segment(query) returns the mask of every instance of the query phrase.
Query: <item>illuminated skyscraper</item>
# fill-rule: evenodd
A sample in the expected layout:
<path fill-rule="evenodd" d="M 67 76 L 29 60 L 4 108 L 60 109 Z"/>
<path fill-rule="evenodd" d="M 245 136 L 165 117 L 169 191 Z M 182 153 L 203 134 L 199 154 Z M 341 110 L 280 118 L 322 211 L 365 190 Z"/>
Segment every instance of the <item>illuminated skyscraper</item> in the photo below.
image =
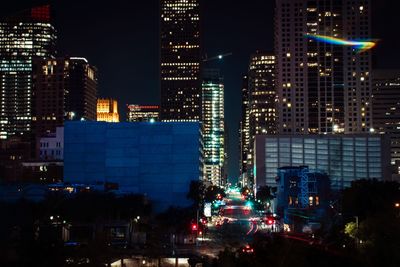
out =
<path fill-rule="evenodd" d="M 132 122 L 154 122 L 159 121 L 159 106 L 157 105 L 139 105 L 136 104 L 132 105 L 128 105 L 127 108 L 127 121 Z"/>
<path fill-rule="evenodd" d="M 251 184 L 253 175 L 254 155 L 254 141 L 256 135 L 265 134 L 276 134 L 276 122 L 277 118 L 276 109 L 277 101 L 275 89 L 275 56 L 271 53 L 267 53 L 257 52 L 251 56 L 249 64 L 248 83 L 248 91 L 243 93 L 248 95 L 242 96 L 245 102 L 247 102 L 247 107 L 243 114 L 249 118 L 244 118 L 246 127 L 243 130 L 245 139 L 242 141 L 248 146 L 241 149 L 246 153 L 241 157 L 246 157 L 243 161 L 247 166 L 242 168 L 246 169 L 248 181 L 242 183 Z"/>
<path fill-rule="evenodd" d="M 202 85 L 202 97 L 203 117 L 202 115 L 203 129 L 204 155 L 204 165 L 203 169 L 204 173 L 204 179 L 210 182 L 214 185 L 223 186 L 225 173 L 224 165 L 225 159 L 225 136 L 224 113 L 224 86 L 218 70 L 210 69 L 205 69 Z"/>
<path fill-rule="evenodd" d="M 161 115 L 161 119 L 165 121 L 199 121 L 201 118 L 201 91 L 200 68 L 201 57 L 200 42 L 200 9 L 199 4 L 200 0 L 160 0 L 160 7 L 161 12 L 160 23 L 160 39 L 161 49 L 160 53 Z"/>
<path fill-rule="evenodd" d="M 107 99 L 98 99 L 97 102 L 97 121 L 114 122 L 119 122 L 118 105 L 117 101 L 113 99 L 109 99 L 105 98 Z"/>
<path fill-rule="evenodd" d="M 275 25 L 275 51 L 277 63 L 277 72 L 276 85 L 279 102 L 278 109 L 279 123 L 279 133 L 356 133 L 369 132 L 372 126 L 371 117 L 371 50 L 360 52 L 353 47 L 322 42 L 306 36 L 306 34 L 315 34 L 350 40 L 359 40 L 371 38 L 371 9 L 369 0 L 337 0 L 333 1 L 317 0 L 313 1 L 305 0 L 276 0 Z"/>
<path fill-rule="evenodd" d="M 55 58 L 55 50 L 56 32 L 50 21 L 50 6 L 42 6 L 23 11 L 13 16 L 0 20 L 0 82 L 1 86 L 0 101 L 0 139 L 6 139 L 10 136 L 30 133 L 32 125 L 33 97 L 32 71 L 33 57 L 46 58 Z"/>
<path fill-rule="evenodd" d="M 277 117 L 276 110 L 275 74 L 275 56 L 270 53 L 261 53 L 259 52 L 251 56 L 249 67 L 248 85 L 249 91 L 249 97 L 250 143 L 253 144 L 255 135 L 262 134 L 276 134 L 276 121 Z"/>
<path fill-rule="evenodd" d="M 248 184 L 247 177 L 247 159 L 249 155 L 250 133 L 250 117 L 249 98 L 248 75 L 243 76 L 242 89 L 242 111 L 239 131 L 240 141 L 240 148 L 239 146 L 240 154 L 240 174 L 241 178 L 242 186 L 246 186 Z"/>

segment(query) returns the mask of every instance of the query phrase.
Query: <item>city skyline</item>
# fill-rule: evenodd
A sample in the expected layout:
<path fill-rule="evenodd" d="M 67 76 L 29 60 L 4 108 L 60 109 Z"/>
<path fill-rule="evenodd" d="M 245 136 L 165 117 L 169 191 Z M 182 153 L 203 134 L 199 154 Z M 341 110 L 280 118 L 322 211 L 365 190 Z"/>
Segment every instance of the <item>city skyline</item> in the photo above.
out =
<path fill-rule="evenodd" d="M 32 6 L 50 2 L 54 11 L 54 19 L 58 37 L 57 46 L 59 55 L 84 56 L 99 69 L 99 97 L 115 97 L 120 103 L 120 115 L 125 116 L 123 109 L 127 103 L 140 103 L 159 104 L 160 97 L 158 77 L 159 73 L 158 63 L 159 57 L 158 28 L 159 14 L 158 1 L 148 1 L 141 3 L 124 3 L 118 2 L 112 7 L 115 12 L 110 13 L 108 4 L 89 2 L 76 4 L 78 2 L 58 3 L 51 1 L 20 1 L 16 3 L 5 3 L 0 15 L 4 16 Z M 209 57 L 230 51 L 234 54 L 221 61 L 210 62 L 206 64 L 219 67 L 224 78 L 226 91 L 226 118 L 229 129 L 229 140 L 237 140 L 240 115 L 241 80 L 247 69 L 250 55 L 257 50 L 273 51 L 273 11 L 274 1 L 252 1 L 245 12 L 240 4 L 226 1 L 203 1 L 203 36 L 204 50 Z M 399 4 L 387 1 L 372 1 L 374 11 L 372 19 L 372 37 L 380 40 L 373 50 L 373 63 L 380 68 L 396 67 L 396 63 L 400 57 L 395 51 L 400 41 L 397 39 L 395 29 L 389 25 L 395 25 L 396 11 Z M 229 176 L 234 179 L 238 173 L 238 147 L 235 142 L 230 142 Z M 119 32 L 124 32 L 125 36 L 121 37 Z M 76 38 L 81 41 L 76 43 Z M 123 29 L 117 31 L 117 27 Z M 114 42 L 120 39 L 124 41 Z"/>
<path fill-rule="evenodd" d="M 227 266 L 238 267 L 271 265 L 285 267 L 400 266 L 400 258 L 397 254 L 400 234 L 400 60 L 397 15 L 400 5 L 392 0 L 251 0 L 245 3 L 225 0 L 161 0 L 97 2 L 93 1 L 19 0 L 6 2 L 0 10 L 0 207 L 5 215 L 0 222 L 0 266 Z"/>

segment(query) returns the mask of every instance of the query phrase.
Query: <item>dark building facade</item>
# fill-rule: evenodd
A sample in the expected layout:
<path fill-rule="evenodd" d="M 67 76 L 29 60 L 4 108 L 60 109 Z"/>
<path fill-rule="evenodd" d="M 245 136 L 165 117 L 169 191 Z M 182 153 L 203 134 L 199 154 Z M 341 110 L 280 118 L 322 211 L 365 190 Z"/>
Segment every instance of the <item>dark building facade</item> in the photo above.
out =
<path fill-rule="evenodd" d="M 96 68 L 90 66 L 86 59 L 82 58 L 68 57 L 66 58 L 62 57 L 53 59 L 35 59 L 33 66 L 33 85 L 34 99 L 32 125 L 37 139 L 46 134 L 55 132 L 57 126 L 62 126 L 65 119 L 70 120 L 96 120 L 97 90 L 97 85 Z"/>
<path fill-rule="evenodd" d="M 56 52 L 55 48 L 56 32 L 51 23 L 49 6 L 42 6 L 23 11 L 13 16 L 0 20 L 0 82 L 1 86 L 0 101 L 0 139 L 6 139 L 11 136 L 16 135 L 30 134 L 32 127 L 32 113 L 34 108 L 33 97 L 32 70 L 34 57 L 45 58 L 54 58 Z"/>
<path fill-rule="evenodd" d="M 276 213 L 284 218 L 284 223 L 289 225 L 289 228 L 298 232 L 302 230 L 304 225 L 309 222 L 320 222 L 323 218 L 323 214 L 329 204 L 330 190 L 330 181 L 329 176 L 325 173 L 311 170 L 306 166 L 301 166 L 299 167 L 282 167 L 277 170 L 277 198 Z"/>
<path fill-rule="evenodd" d="M 39 138 L 49 133 L 55 133 L 56 128 L 63 125 L 65 114 L 65 94 L 67 91 L 68 84 L 66 78 L 68 75 L 68 62 L 63 59 L 38 59 L 33 60 L 33 89 L 34 95 L 33 100 L 33 110 L 32 127 L 36 137 Z"/>
<path fill-rule="evenodd" d="M 243 187 L 248 184 L 247 177 L 247 161 L 249 153 L 250 133 L 250 118 L 249 97 L 248 76 L 244 74 L 242 81 L 242 93 L 241 97 L 242 105 L 241 122 L 240 120 L 239 135 L 240 141 L 239 146 L 240 156 L 239 154 L 240 181 Z"/>
<path fill-rule="evenodd" d="M 200 0 L 189 0 L 185 1 L 175 0 L 160 0 L 160 16 L 160 63 L 161 107 L 161 119 L 164 121 L 197 121 L 201 120 L 201 90 L 200 67 L 201 59 L 200 36 Z"/>
<path fill-rule="evenodd" d="M 97 69 L 93 66 L 91 66 L 85 58 L 77 57 L 71 57 L 67 60 L 69 61 L 68 72 L 68 91 L 66 92 L 65 109 L 67 115 L 67 119 L 72 120 L 88 120 L 95 121 L 97 117 Z"/>
<path fill-rule="evenodd" d="M 240 151 L 239 160 L 239 167 L 240 181 L 244 187 L 247 183 L 247 161 L 248 149 L 250 140 L 249 129 L 249 112 L 250 114 L 249 107 L 249 79 L 247 75 L 243 75 L 242 82 L 242 113 L 240 121 L 239 130 L 239 153 Z"/>
<path fill-rule="evenodd" d="M 18 135 L 14 135 L 0 142 L 0 183 L 20 182 L 24 182 L 22 175 L 23 175 L 23 169 L 22 162 L 31 160 L 34 152 L 31 140 Z"/>
<path fill-rule="evenodd" d="M 391 145 L 391 163 L 394 168 L 393 173 L 397 177 L 393 177 L 398 179 L 400 172 L 400 70 L 381 69 L 383 70 L 374 70 L 372 74 L 373 82 L 373 92 L 372 111 L 374 127 L 374 131 L 380 134 L 386 134 L 390 136 Z"/>

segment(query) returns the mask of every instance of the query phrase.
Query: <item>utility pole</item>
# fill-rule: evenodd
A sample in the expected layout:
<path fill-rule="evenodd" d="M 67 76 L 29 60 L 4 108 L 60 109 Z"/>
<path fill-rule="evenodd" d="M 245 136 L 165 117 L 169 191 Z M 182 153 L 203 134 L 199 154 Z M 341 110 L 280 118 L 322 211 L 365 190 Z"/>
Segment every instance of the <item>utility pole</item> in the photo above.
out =
<path fill-rule="evenodd" d="M 199 224 L 199 213 L 200 205 L 201 205 L 199 202 L 199 205 L 197 209 L 196 216 L 196 246 L 200 245 L 198 243 Z"/>
<path fill-rule="evenodd" d="M 356 244 L 356 248 L 358 248 L 359 244 L 359 241 L 357 236 L 358 234 L 359 224 L 359 220 L 358 216 L 354 216 L 356 220 L 356 230 L 357 228 L 355 239 Z"/>

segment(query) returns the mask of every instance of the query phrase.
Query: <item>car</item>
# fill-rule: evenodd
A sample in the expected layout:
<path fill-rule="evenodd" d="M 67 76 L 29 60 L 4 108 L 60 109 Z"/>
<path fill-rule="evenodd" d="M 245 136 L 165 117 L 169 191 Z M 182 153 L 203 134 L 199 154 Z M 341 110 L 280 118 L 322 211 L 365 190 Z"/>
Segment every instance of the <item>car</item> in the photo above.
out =
<path fill-rule="evenodd" d="M 249 254 L 254 252 L 254 249 L 249 245 L 247 245 L 241 248 L 241 250 L 242 253 L 249 253 Z"/>

